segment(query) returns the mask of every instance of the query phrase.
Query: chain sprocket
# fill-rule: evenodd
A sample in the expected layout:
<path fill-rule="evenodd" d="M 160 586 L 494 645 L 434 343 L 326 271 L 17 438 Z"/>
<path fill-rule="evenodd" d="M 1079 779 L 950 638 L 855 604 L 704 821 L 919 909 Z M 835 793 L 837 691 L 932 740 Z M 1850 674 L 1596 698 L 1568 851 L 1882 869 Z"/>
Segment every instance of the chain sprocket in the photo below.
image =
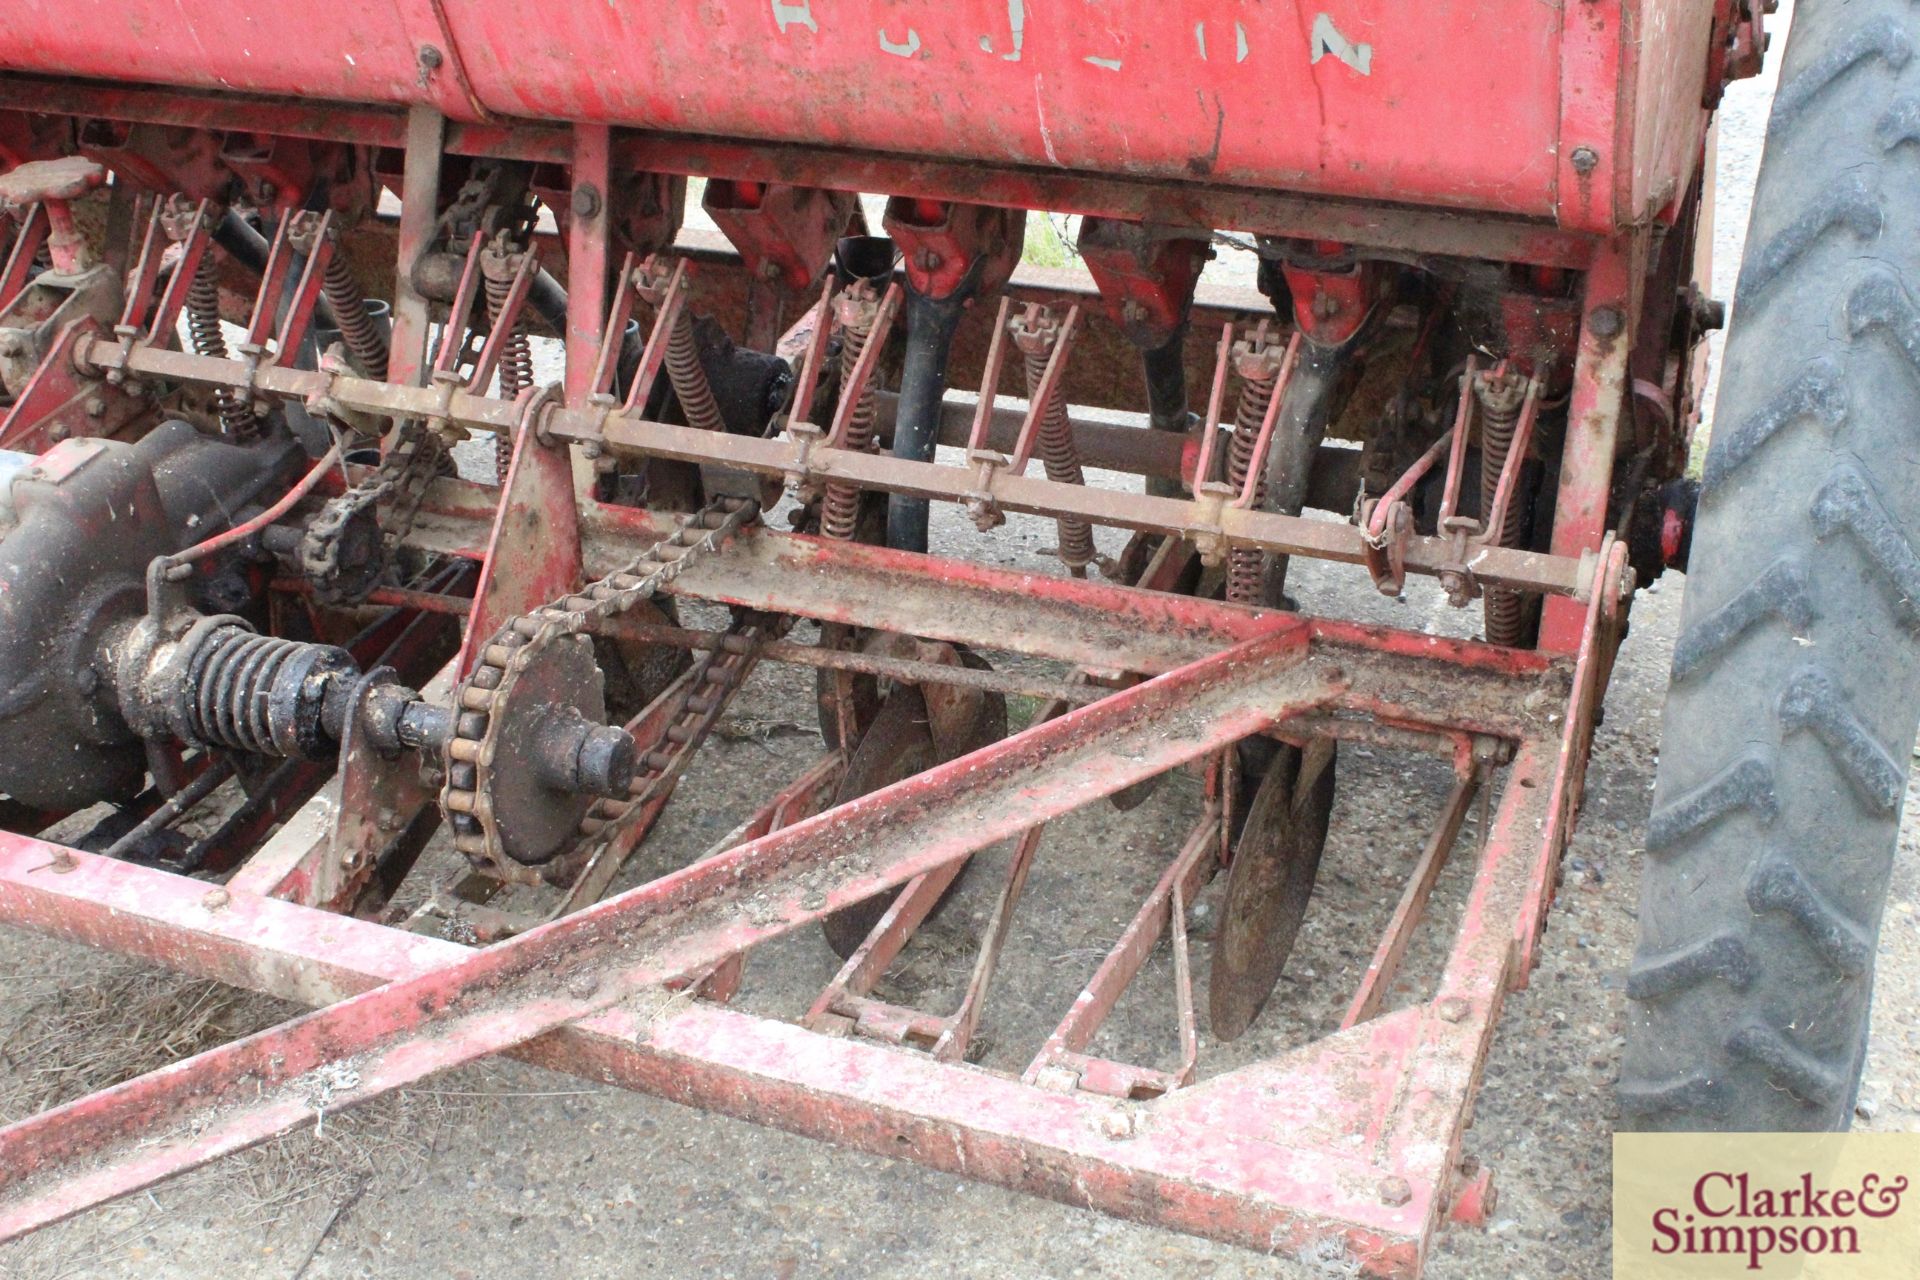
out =
<path fill-rule="evenodd" d="M 716 551 L 759 519 L 759 504 L 747 499 L 721 498 L 688 518 L 672 535 L 649 548 L 627 566 L 555 602 L 507 621 L 484 646 L 474 668 L 455 692 L 455 729 L 447 744 L 441 803 L 451 823 L 456 848 L 482 865 L 509 874 L 515 866 L 551 860 L 562 849 L 508 852 L 495 806 L 501 772 L 524 766 L 502 747 L 502 717 L 523 676 L 545 650 L 568 639 L 589 634 L 593 628 L 648 601 L 698 559 Z M 645 806 L 630 805 L 597 828 L 592 837 L 597 848 L 611 841 Z"/>
<path fill-rule="evenodd" d="M 444 442 L 421 422 L 402 422 L 376 470 L 343 494 L 329 501 L 309 524 L 300 546 L 300 571 L 313 585 L 316 596 L 326 604 L 347 605 L 362 601 L 379 580 L 409 532 L 446 455 Z M 388 517 L 382 525 L 376 513 L 381 503 L 389 503 Z"/>

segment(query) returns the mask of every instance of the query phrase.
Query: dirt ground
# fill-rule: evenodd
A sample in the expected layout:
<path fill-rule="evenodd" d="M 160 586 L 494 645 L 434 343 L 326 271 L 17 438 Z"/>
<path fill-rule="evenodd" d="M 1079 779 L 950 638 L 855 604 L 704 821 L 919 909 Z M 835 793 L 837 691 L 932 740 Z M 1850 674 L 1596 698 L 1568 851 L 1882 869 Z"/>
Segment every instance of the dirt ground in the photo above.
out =
<path fill-rule="evenodd" d="M 1321 1276 L 1328 1271 L 1121 1221 L 501 1061 L 450 1073 L 407 1093 L 0 1250 L 0 1277 L 399 1277 L 850 1277 Z M 1639 594 L 1595 749 L 1584 813 L 1531 985 L 1508 1001 L 1465 1150 L 1494 1169 L 1501 1200 L 1488 1228 L 1443 1230 L 1427 1272 L 1436 1279 L 1607 1275 L 1611 1102 L 1642 839 L 1658 746 L 1658 716 L 1683 583 L 1676 575 Z M 290 1010 L 0 929 L 0 1120 L 274 1022 Z M 1194 780 L 1177 775 L 1130 815 L 1097 806 L 1054 825 L 1039 858 L 988 1008 L 981 1061 L 1017 1071 L 1063 1011 L 1182 837 L 1197 808 Z M 1431 760 L 1357 748 L 1342 752 L 1333 834 L 1299 945 L 1272 1008 L 1240 1043 L 1203 1046 L 1203 1067 L 1217 1071 L 1301 1042 L 1335 1026 L 1451 778 Z M 795 776 L 817 756 L 809 672 L 764 668 L 737 702 L 628 881 L 676 866 L 726 832 L 775 781 Z M 1920 878 L 1907 834 L 1896 870 L 1860 1124 L 1900 1130 L 1920 1126 L 1920 1017 L 1912 998 L 1920 961 L 1913 925 Z M 887 997 L 945 1010 L 958 996 L 1008 850 L 991 850 L 881 990 Z M 1468 635 L 1478 619 L 1452 611 L 1423 583 L 1403 603 L 1381 599 L 1356 570 L 1301 564 L 1291 582 L 1305 609 Z M 1716 283 L 1730 292 L 1770 81 L 1734 88 L 1722 126 Z M 793 1015 L 832 974 L 835 962 L 813 930 L 756 952 L 740 1002 L 755 1011 Z M 1171 961 L 1162 946 L 1096 1048 L 1133 1061 L 1171 1060 Z M 1046 570 L 1052 526 L 1019 519 L 987 540 L 950 509 L 936 514 L 936 544 L 997 563 Z M 1457 917 L 1469 858 L 1458 856 L 1441 883 L 1395 1002 L 1417 999 Z M 1218 886 L 1193 907 L 1196 969 L 1205 972 Z M 428 856 L 434 870 L 453 865 L 442 848 Z M 1477 814 L 1460 839 L 1467 850 L 1477 838 Z M 689 610 L 690 626 L 718 617 Z"/>

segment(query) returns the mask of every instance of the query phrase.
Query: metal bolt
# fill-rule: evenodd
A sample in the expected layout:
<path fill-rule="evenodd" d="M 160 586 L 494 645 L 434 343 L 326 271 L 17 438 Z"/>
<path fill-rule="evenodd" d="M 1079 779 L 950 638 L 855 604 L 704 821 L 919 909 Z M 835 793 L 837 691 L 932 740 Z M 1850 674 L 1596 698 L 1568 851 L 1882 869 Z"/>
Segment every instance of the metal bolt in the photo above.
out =
<path fill-rule="evenodd" d="M 401 817 L 399 813 L 390 807 L 383 807 L 378 811 L 376 819 L 379 830 L 390 832 L 396 830 L 402 825 Z"/>
<path fill-rule="evenodd" d="M 1412 1188 L 1407 1179 L 1397 1175 L 1382 1178 L 1377 1188 L 1381 1202 L 1392 1207 L 1398 1207 L 1406 1204 L 1412 1199 Z"/>
<path fill-rule="evenodd" d="M 1604 339 L 1616 337 L 1623 332 L 1625 320 L 1623 311 L 1617 306 L 1602 306 L 1591 313 L 1589 317 L 1589 326 L 1595 335 Z"/>
<path fill-rule="evenodd" d="M 568 984 L 569 993 L 578 999 L 585 1000 L 594 996 L 599 986 L 599 981 L 597 975 L 590 973 L 582 973 L 575 976 Z"/>
<path fill-rule="evenodd" d="M 1450 1023 L 1460 1023 L 1468 1014 L 1470 1007 L 1467 1001 L 1459 997 L 1448 997 L 1439 1001 L 1436 1007 L 1436 1011 L 1441 1019 Z"/>
<path fill-rule="evenodd" d="M 50 442 L 58 443 L 68 438 L 71 434 L 71 429 L 63 423 L 57 423 L 48 427 L 46 434 Z"/>
<path fill-rule="evenodd" d="M 1570 155 L 1570 162 L 1577 174 L 1584 175 L 1591 173 L 1599 164 L 1599 156 L 1594 148 L 1584 145 L 1575 148 Z"/>
<path fill-rule="evenodd" d="M 600 211 L 602 203 L 600 194 L 595 186 L 590 183 L 582 183 L 573 190 L 571 201 L 571 207 L 574 214 L 582 219 L 590 219 L 596 217 Z"/>
<path fill-rule="evenodd" d="M 217 911 L 227 906 L 231 900 L 228 890 L 221 888 L 215 888 L 202 897 L 202 906 L 209 911 Z"/>
<path fill-rule="evenodd" d="M 418 55 L 418 63 L 425 70 L 430 72 L 439 68 L 444 63 L 444 54 L 434 45 L 425 45 L 420 48 Z"/>
<path fill-rule="evenodd" d="M 96 395 L 88 398 L 84 405 L 84 412 L 91 418 L 100 418 L 104 416 L 106 409 L 106 399 L 102 396 Z"/>
<path fill-rule="evenodd" d="M 1137 1121 L 1133 1112 L 1123 1109 L 1117 1109 L 1102 1113 L 1099 1122 L 1099 1131 L 1109 1139 L 1122 1140 L 1133 1137 L 1137 1131 Z"/>

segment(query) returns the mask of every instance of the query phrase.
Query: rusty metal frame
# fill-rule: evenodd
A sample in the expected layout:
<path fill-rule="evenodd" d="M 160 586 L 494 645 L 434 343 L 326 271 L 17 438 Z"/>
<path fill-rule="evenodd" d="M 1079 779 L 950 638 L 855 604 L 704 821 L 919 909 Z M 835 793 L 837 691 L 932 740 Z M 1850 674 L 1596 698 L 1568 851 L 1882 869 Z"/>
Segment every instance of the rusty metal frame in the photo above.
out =
<path fill-rule="evenodd" d="M 476 950 L 351 915 L 373 844 L 394 841 L 431 813 L 431 792 L 348 737 L 338 779 L 221 887 L 0 832 L 0 920 L 324 1007 L 278 1027 L 0 1130 L 0 1240 L 33 1229 L 454 1065 L 496 1052 L 1176 1229 L 1388 1276 L 1416 1276 L 1442 1217 L 1485 1212 L 1489 1184 L 1460 1168 L 1460 1142 L 1505 991 L 1524 985 L 1577 805 L 1590 735 L 1632 577 L 1603 523 L 1644 235 L 1608 242 L 1525 220 L 1372 206 L 1197 183 L 1170 207 L 1164 184 L 1015 170 L 994 173 L 993 202 L 1588 270 L 1573 405 L 1551 551 L 1475 545 L 1475 580 L 1548 596 L 1542 652 L 1526 652 L 756 529 L 686 567 L 670 593 L 758 612 L 1014 652 L 1080 668 L 1066 686 L 950 669 L 951 682 L 1044 694 L 1056 700 L 1024 732 L 822 813 L 845 759 L 830 752 L 697 862 L 537 927 L 501 918 Z M 502 488 L 436 481 L 407 541 L 480 566 L 472 600 L 384 588 L 379 602 L 466 617 L 466 646 L 438 683 L 455 680 L 503 621 L 630 559 L 674 529 L 670 517 L 584 500 L 576 461 L 602 456 L 699 464 L 808 489 L 831 480 L 864 489 L 1165 535 L 1185 554 L 1241 547 L 1362 564 L 1377 558 L 1380 531 L 1257 510 L 1251 490 L 1201 483 L 1193 500 L 1114 492 L 1022 474 L 1047 392 L 1064 383 L 1069 343 L 1062 340 L 1024 413 L 987 399 L 949 424 L 953 441 L 1013 454 L 1011 465 L 958 466 L 842 447 L 842 429 L 765 438 L 699 430 L 644 417 L 667 325 L 692 286 L 682 258 L 626 403 L 604 394 L 634 295 L 629 266 L 610 276 L 610 183 L 634 169 L 980 200 L 981 175 L 951 163 L 558 124 L 449 122 L 428 106 L 389 111 L 4 76 L 0 105 L 405 148 L 393 356 L 386 380 L 289 368 L 281 358 L 311 319 L 323 254 L 309 263 L 268 360 L 272 306 L 292 261 L 276 235 L 242 362 L 168 349 L 165 335 L 75 326 L 46 366 L 63 380 L 180 385 L 510 438 L 512 463 Z M 1188 971 L 1185 905 L 1227 857 L 1237 741 L 1263 731 L 1290 740 L 1350 738 L 1442 753 L 1458 777 L 1338 1030 L 1264 1063 L 1204 1076 Z M 1051 819 L 1186 765 L 1208 772 L 1204 811 L 1097 971 L 1020 1077 L 962 1065 L 1014 910 Z M 432 304 L 406 269 L 433 243 L 442 154 L 512 156 L 568 171 L 566 385 L 505 399 L 485 393 L 499 328 L 466 378 L 453 341 L 427 370 Z M 968 858 L 998 838 L 1020 840 L 964 1001 L 944 1018 L 872 1000 L 870 992 Z M 723 1009 L 754 946 L 896 885 L 906 889 L 800 1025 Z M 1493 797 L 1461 922 L 1434 987 L 1393 1009 L 1387 995 L 1476 793 Z M 1164 935 L 1174 956 L 1178 1063 L 1169 1070 L 1107 1060 L 1090 1052 L 1096 1030 Z M 1200 441 L 1073 429 L 1151 474 L 1211 477 L 1234 324 L 1226 323 Z M 938 684 L 937 673 L 901 658 L 819 651 L 774 639 L 755 655 Z M 1442 576 L 1460 567 L 1460 540 L 1411 534 L 1394 542 L 1393 567 Z M 623 620 L 633 638 L 718 651 L 726 636 Z M 661 729 L 659 702 L 627 727 L 644 746 Z M 464 317 L 476 281 L 471 254 L 452 314 Z M 804 398 L 827 335 L 815 329 Z"/>
<path fill-rule="evenodd" d="M 563 920 L 479 952 L 267 897 L 91 857 L 24 837 L 0 836 L 0 919 L 331 1008 L 0 1132 L 0 1236 L 14 1234 L 470 1057 L 496 1050 L 1080 1203 L 1254 1246 L 1316 1257 L 1334 1249 L 1378 1275 L 1414 1275 L 1455 1187 L 1459 1137 L 1503 993 L 1521 982 L 1568 832 L 1600 674 L 1619 613 L 1625 556 L 1611 546 L 1605 588 L 1591 595 L 1581 653 L 1573 666 L 1518 653 L 1064 580 L 1042 586 L 1095 625 L 1123 598 L 1162 624 L 1122 660 L 1171 672 L 877 794 L 749 842 Z M 1117 1100 L 1085 1087 L 1062 1092 L 697 1003 L 652 1020 L 608 1009 L 677 975 L 704 974 L 759 942 L 873 891 L 951 864 L 958 855 L 1297 713 L 1319 712 L 1318 727 L 1360 716 L 1513 749 L 1492 828 L 1479 851 L 1468 908 L 1433 998 L 1361 1022 L 1273 1061 L 1185 1085 L 1185 1069 L 1154 1081 L 1162 1096 Z M 1214 809 L 1115 953 L 1127 964 L 1156 918 L 1178 930 L 1177 898 L 1216 841 Z M 1478 672 L 1480 687 L 1421 708 L 1394 701 L 1412 669 L 1432 682 Z M 853 592 L 846 605 L 857 622 L 885 622 Z M 766 553 L 748 542 L 716 559 L 752 562 Z M 1397 912 L 1388 947 L 1417 913 Z M 941 563 L 912 556 L 931 580 Z"/>

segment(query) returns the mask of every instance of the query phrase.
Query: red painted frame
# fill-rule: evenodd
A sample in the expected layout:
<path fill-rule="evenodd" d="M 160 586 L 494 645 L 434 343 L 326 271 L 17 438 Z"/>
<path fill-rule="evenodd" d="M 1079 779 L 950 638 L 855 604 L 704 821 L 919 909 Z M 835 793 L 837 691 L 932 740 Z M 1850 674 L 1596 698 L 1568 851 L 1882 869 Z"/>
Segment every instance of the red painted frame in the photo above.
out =
<path fill-rule="evenodd" d="M 0 138 L 11 156 L 62 144 L 23 113 L 150 121 L 405 149 L 393 363 L 386 383 L 270 367 L 245 372 L 245 390 L 514 434 L 505 493 L 441 484 L 413 535 L 418 546 L 482 562 L 468 649 L 504 618 L 624 559 L 667 527 L 660 517 L 577 501 L 573 445 L 790 476 L 790 441 L 715 435 L 605 412 L 588 400 L 607 313 L 610 194 L 636 169 L 1092 214 L 1208 233 L 1215 228 L 1584 270 L 1579 343 L 1550 558 L 1495 549 L 1484 574 L 1552 574 L 1539 653 L 1524 653 L 760 531 L 691 566 L 671 589 L 706 600 L 1054 658 L 1150 678 L 959 761 L 827 813 L 787 824 L 773 808 L 751 838 L 683 871 L 476 953 L 284 898 L 344 902 L 316 864 L 369 837 L 365 815 L 306 810 L 225 889 L 0 834 L 0 919 L 325 1006 L 321 1013 L 0 1131 L 0 1237 L 20 1232 L 473 1056 L 496 1051 L 1171 1227 L 1392 1276 L 1417 1275 L 1437 1223 L 1487 1199 L 1458 1169 L 1461 1135 L 1504 993 L 1525 981 L 1579 797 L 1591 727 L 1631 577 L 1604 526 L 1650 220 L 1671 215 L 1699 157 L 1711 13 L 1687 0 L 1594 0 L 1573 20 L 1551 6 L 1448 0 L 1413 23 L 1389 0 L 1270 6 L 1226 19 L 1194 0 L 1109 0 L 1092 23 L 990 0 L 919 10 L 877 0 L 720 0 L 696 24 L 648 7 L 360 0 L 318 16 L 301 0 L 240 18 L 207 0 L 81 0 L 21 0 L 0 50 Z M 1273 1061 L 1193 1082 L 1191 1009 L 1181 974 L 1181 1065 L 1163 1073 L 1086 1056 L 1090 1031 L 1163 929 L 1183 956 L 1182 906 L 1220 842 L 1220 778 L 1203 821 L 1023 1082 L 923 1055 L 693 1003 L 641 1024 L 614 1003 L 674 978 L 724 998 L 751 946 L 887 884 L 916 881 L 866 957 L 900 946 L 942 877 L 976 848 L 1179 763 L 1207 759 L 1278 720 L 1277 732 L 1411 742 L 1452 753 L 1462 777 L 1340 1030 Z M 565 394 L 489 402 L 482 389 L 424 385 L 430 309 L 409 269 L 432 239 L 443 154 L 513 156 L 567 169 L 570 296 Z M 1511 752 L 1466 909 L 1435 991 L 1405 1008 L 1377 1013 L 1469 793 Z M 1217 550 L 1227 538 L 1359 561 L 1356 531 L 1145 497 L 1119 518 L 1094 493 L 1020 479 L 992 495 L 1013 511 L 1072 505 Z M 225 385 L 235 371 L 145 343 L 69 332 L 57 358 L 58 385 L 130 372 Z M 830 449 L 825 458 L 855 484 L 950 498 L 940 468 Z M 383 766 L 348 754 L 341 795 L 379 793 Z M 1141 745 L 1153 715 L 1194 717 L 1192 738 Z M 844 985 L 850 1009 L 897 1028 L 913 1020 Z M 344 24 L 357 34 L 353 60 L 310 33 Z M 1010 782 L 967 811 L 970 777 Z M 404 821 L 428 801 L 418 787 L 390 796 Z M 1416 540 L 1408 565 L 1434 572 L 1441 550 Z M 920 109 L 933 93 L 964 105 L 961 117 Z M 939 1026 L 964 1041 L 974 1004 Z M 804 808 L 833 764 L 787 797 Z M 185 1121 L 206 1121 L 192 1141 L 163 1140 Z"/>
<path fill-rule="evenodd" d="M 1110 0 L 1086 14 L 1003 0 L 912 7 L 869 0 L 815 6 L 814 0 L 737 0 L 706 6 L 697 22 L 669 9 L 513 0 L 451 8 L 426 0 L 355 0 L 344 10 L 289 3 L 240 20 L 211 0 L 20 0 L 11 10 L 0 70 L 395 107 L 425 105 L 463 123 L 535 119 L 949 160 L 973 170 L 978 201 L 1016 170 L 1137 175 L 1163 185 L 1223 182 L 1327 197 L 1527 216 L 1586 233 L 1608 233 L 1662 212 L 1690 180 L 1706 125 L 1705 86 L 1723 73 L 1724 53 L 1711 47 L 1713 7 L 1684 0 L 1592 0 L 1573 21 L 1554 6 L 1450 0 L 1412 20 L 1392 0 L 1218 8 L 1193 0 Z M 351 57 L 314 31 L 352 30 Z M 932 96 L 960 112 L 921 110 Z M 1655 43 L 1628 36 L 1658 30 Z"/>
<path fill-rule="evenodd" d="M 20 836 L 0 836 L 0 920 L 298 999 L 335 1004 L 327 1012 L 0 1131 L 0 1236 L 7 1236 L 477 1053 L 507 1049 L 538 1062 L 1163 1225 L 1304 1257 L 1353 1259 L 1373 1275 L 1413 1276 L 1457 1188 L 1460 1135 L 1504 992 L 1523 982 L 1573 816 L 1594 702 L 1627 582 L 1622 548 L 1612 544 L 1573 666 L 1514 653 L 1347 626 L 1260 616 L 1185 600 L 1194 621 L 1243 619 L 1254 635 L 1223 653 L 1019 735 L 968 759 L 786 829 L 483 953 L 238 890 L 115 863 Z M 1517 709 L 1535 688 L 1565 690 L 1561 714 L 1523 717 L 1490 834 L 1479 852 L 1467 908 L 1432 998 L 1363 1022 L 1277 1059 L 1134 1102 L 1083 1089 L 1064 1092 L 698 1004 L 643 1022 L 605 1009 L 672 972 L 703 972 L 713 961 L 1050 812 L 1016 808 L 955 844 L 934 825 L 927 856 L 862 841 L 875 870 L 770 914 L 739 889 L 734 866 L 787 876 L 785 851 L 844 848 L 848 822 L 923 828 L 949 786 L 976 786 L 988 756 L 1030 761 L 1014 775 L 1029 780 L 1071 740 L 1111 761 L 1052 803 L 1073 803 L 1166 763 L 1140 759 L 1123 726 L 1164 724 L 1158 699 L 1200 697 L 1223 708 L 1247 706 L 1245 659 L 1258 652 L 1297 665 L 1311 651 L 1348 711 L 1381 711 L 1375 688 L 1408 679 L 1406 666 L 1487 671 Z M 228 1105 L 186 1145 L 152 1138 L 212 1101 Z M 618 921 L 638 908 L 661 940 L 659 952 Z M 1245 733 L 1240 712 L 1214 728 L 1217 742 Z M 713 940 L 690 950 L 679 913 Z M 1086 585 L 1028 579 L 1040 596 Z M 352 1052 L 353 1077 L 323 1073 Z M 521 971 L 542 973 L 535 989 L 510 979 Z M 664 917 L 648 904 L 682 903 Z M 222 1077 L 245 1087 L 223 1096 Z"/>

